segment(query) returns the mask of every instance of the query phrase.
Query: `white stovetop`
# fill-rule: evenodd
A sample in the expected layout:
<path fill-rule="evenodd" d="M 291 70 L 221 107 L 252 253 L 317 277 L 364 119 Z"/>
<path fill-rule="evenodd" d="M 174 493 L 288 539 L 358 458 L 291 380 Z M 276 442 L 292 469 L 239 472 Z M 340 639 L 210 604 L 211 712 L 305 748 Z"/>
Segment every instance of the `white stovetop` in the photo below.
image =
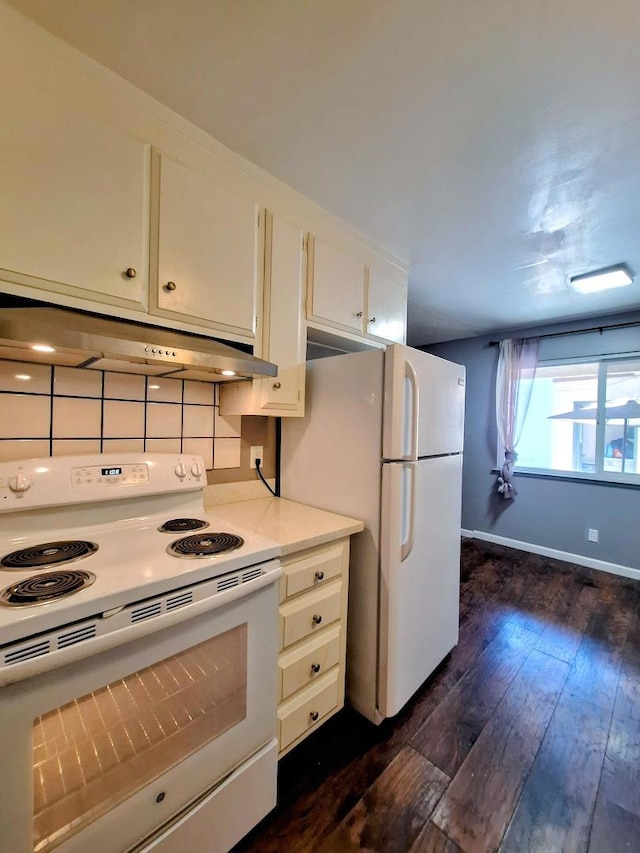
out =
<path fill-rule="evenodd" d="M 96 542 L 98 551 L 83 559 L 48 569 L 8 570 L 0 568 L 0 590 L 22 579 L 57 568 L 87 570 L 97 575 L 94 583 L 78 592 L 50 603 L 20 607 L 0 606 L 0 644 L 10 642 L 127 604 L 259 563 L 280 555 L 280 545 L 217 518 L 215 514 L 203 511 L 201 500 L 196 500 L 190 505 L 182 506 L 179 516 L 200 518 L 209 521 L 209 527 L 192 533 L 228 532 L 241 536 L 245 542 L 238 550 L 207 558 L 183 559 L 169 555 L 166 551 L 168 544 L 190 533 L 164 533 L 157 530 L 158 525 L 177 514 L 162 512 L 115 522 L 48 529 L 41 519 L 37 530 L 28 531 L 29 521 L 27 517 L 13 520 L 15 524 L 22 520 L 21 528 L 8 536 L 0 531 L 0 557 L 22 548 L 65 539 L 82 539 Z"/>
<path fill-rule="evenodd" d="M 0 592 L 20 580 L 57 570 L 85 570 L 97 576 L 93 584 L 52 602 L 21 606 L 0 605 L 0 645 L 17 641 L 35 634 L 225 574 L 254 566 L 280 555 L 280 546 L 257 533 L 247 532 L 205 511 L 203 502 L 204 464 L 200 457 L 187 454 L 122 453 L 22 460 L 0 464 L 0 558 L 17 550 L 65 540 L 87 540 L 96 544 L 99 549 L 83 559 L 47 567 L 35 567 L 13 571 L 0 566 Z M 167 546 L 191 532 L 164 533 L 157 530 L 162 523 L 178 517 L 208 520 L 210 526 L 191 533 L 236 533 L 245 541 L 237 550 L 203 558 L 184 559 L 166 553 Z"/>

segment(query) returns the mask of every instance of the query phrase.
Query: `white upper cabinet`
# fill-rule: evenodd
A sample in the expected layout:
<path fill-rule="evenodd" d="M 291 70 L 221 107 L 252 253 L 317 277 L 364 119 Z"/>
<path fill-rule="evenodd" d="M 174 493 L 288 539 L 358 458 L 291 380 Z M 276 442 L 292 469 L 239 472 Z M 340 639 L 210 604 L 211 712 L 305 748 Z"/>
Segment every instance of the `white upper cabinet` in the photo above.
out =
<path fill-rule="evenodd" d="M 217 184 L 210 178 L 167 157 L 154 154 L 154 181 L 158 181 L 155 211 L 159 217 L 152 240 L 152 282 L 153 294 L 151 312 L 184 320 L 242 338 L 256 339 L 258 295 L 262 285 L 262 263 L 258 261 L 262 253 L 258 204 Z"/>
<path fill-rule="evenodd" d="M 330 215 L 123 80 L 36 27 L 0 2 L 0 291 L 171 328 L 200 333 L 251 346 L 256 353 L 278 364 L 281 372 L 273 381 L 258 380 L 251 395 L 251 409 L 259 414 L 301 415 L 304 410 L 304 365 L 306 331 L 363 348 L 404 339 L 405 295 L 402 288 L 403 265 Z M 266 209 L 273 212 L 266 235 Z"/>
<path fill-rule="evenodd" d="M 77 111 L 55 95 L 25 80 L 14 81 L 5 76 L 0 94 L 0 279 L 28 287 L 65 294 L 84 300 L 138 309 L 146 307 L 148 286 L 148 224 L 149 146 L 108 124 Z"/>
<path fill-rule="evenodd" d="M 361 334 L 363 327 L 366 267 L 362 261 L 339 250 L 319 239 L 309 238 L 308 304 L 307 313 L 308 319 L 356 333 Z"/>
<path fill-rule="evenodd" d="M 407 287 L 406 282 L 397 281 L 375 269 L 370 269 L 369 274 L 367 295 L 366 334 L 397 343 L 405 343 L 406 337 L 407 307 Z"/>
<path fill-rule="evenodd" d="M 267 243 L 266 268 L 269 272 L 268 286 L 265 290 L 265 338 L 262 357 L 278 365 L 278 376 L 274 379 L 263 380 L 263 408 L 264 412 L 276 409 L 283 414 L 304 416 L 304 394 L 306 339 L 303 312 L 304 281 L 306 256 L 303 250 L 303 233 L 301 229 L 274 215 L 270 220 L 269 239 Z"/>
<path fill-rule="evenodd" d="M 404 343 L 406 335 L 406 309 L 407 289 L 406 274 L 390 265 L 388 274 L 383 262 L 374 262 L 370 269 L 364 261 L 337 249 L 317 238 L 309 237 L 309 259 L 307 309 L 307 319 L 313 327 L 330 327 L 336 336 L 354 337 Z"/>
<path fill-rule="evenodd" d="M 259 356 L 278 365 L 278 376 L 249 382 L 223 383 L 220 389 L 220 406 L 222 414 L 264 414 L 278 416 L 304 416 L 306 333 L 304 321 L 303 303 L 306 261 L 306 254 L 303 250 L 303 230 L 279 217 L 267 213 L 265 246 L 264 331 Z"/>

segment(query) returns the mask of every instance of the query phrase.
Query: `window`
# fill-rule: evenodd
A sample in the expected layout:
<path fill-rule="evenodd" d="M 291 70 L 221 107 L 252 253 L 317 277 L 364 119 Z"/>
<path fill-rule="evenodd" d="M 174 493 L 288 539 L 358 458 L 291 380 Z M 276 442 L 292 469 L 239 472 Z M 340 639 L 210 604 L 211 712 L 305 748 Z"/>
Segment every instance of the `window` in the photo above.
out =
<path fill-rule="evenodd" d="M 630 359 L 540 364 L 532 381 L 531 398 L 526 419 L 517 448 L 518 457 L 516 470 L 565 473 L 587 478 L 640 483 L 639 431 L 640 427 L 640 359 Z"/>

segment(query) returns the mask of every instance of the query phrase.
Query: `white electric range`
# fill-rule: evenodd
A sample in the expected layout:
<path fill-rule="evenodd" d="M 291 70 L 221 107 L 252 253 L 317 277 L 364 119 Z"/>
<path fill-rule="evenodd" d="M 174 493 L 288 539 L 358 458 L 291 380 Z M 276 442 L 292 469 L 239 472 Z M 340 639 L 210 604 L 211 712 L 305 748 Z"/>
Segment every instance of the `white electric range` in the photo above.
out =
<path fill-rule="evenodd" d="M 170 853 L 213 833 L 213 850 L 227 850 L 275 804 L 277 616 L 278 545 L 216 520 L 203 506 L 204 466 L 200 457 L 168 454 L 102 454 L 87 456 L 36 459 L 0 464 L 0 722 L 16 734 L 0 748 L 0 763 L 8 770 L 0 778 L 0 836 L 12 851 L 99 851 L 151 850 Z M 237 805 L 247 795 L 252 805 Z"/>

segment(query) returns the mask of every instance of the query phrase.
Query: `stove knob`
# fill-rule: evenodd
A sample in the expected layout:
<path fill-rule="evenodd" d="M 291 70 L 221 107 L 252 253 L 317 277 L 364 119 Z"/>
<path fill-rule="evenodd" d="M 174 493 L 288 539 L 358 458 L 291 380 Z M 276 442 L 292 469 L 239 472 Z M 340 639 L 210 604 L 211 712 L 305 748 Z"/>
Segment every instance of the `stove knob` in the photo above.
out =
<path fill-rule="evenodd" d="M 202 470 L 199 464 L 197 463 L 193 463 L 191 467 L 191 472 L 194 477 L 199 478 L 202 474 Z"/>
<path fill-rule="evenodd" d="M 178 462 L 174 469 L 176 476 L 183 480 L 186 475 L 186 468 L 182 462 Z"/>
<path fill-rule="evenodd" d="M 12 491 L 18 493 L 27 491 L 31 486 L 31 481 L 24 474 L 23 470 L 20 467 L 15 477 L 9 479 L 9 486 Z"/>

